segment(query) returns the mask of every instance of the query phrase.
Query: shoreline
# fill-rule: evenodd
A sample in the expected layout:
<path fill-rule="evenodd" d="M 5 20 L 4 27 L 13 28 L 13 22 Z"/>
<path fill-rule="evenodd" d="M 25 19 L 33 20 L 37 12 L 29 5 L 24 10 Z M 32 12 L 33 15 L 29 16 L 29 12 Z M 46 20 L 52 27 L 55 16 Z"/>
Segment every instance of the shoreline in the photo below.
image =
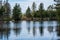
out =
<path fill-rule="evenodd" d="M 27 19 L 15 20 L 18 21 L 59 21 L 56 19 L 45 18 L 41 19 L 43 18 L 32 18 L 34 19 L 31 18 L 27 18 Z M 7 21 L 5 22 L 14 21 L 12 22 L 16 21 L 12 19 L 10 20 L 6 21 L 8 20 L 0 20 L 0 22 L 4 22 Z"/>

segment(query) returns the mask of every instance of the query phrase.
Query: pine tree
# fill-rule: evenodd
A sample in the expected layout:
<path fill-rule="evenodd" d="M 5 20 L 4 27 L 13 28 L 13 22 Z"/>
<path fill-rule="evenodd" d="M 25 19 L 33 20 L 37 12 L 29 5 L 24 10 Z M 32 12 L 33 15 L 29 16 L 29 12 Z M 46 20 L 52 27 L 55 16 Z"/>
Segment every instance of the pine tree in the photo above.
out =
<path fill-rule="evenodd" d="M 17 2 L 13 9 L 13 18 L 16 22 L 17 21 L 21 19 L 21 9 L 19 4 L 18 6 Z"/>
<path fill-rule="evenodd" d="M 39 8 L 39 14 L 42 19 L 43 17 L 44 7 L 43 3 L 40 3 Z"/>
<path fill-rule="evenodd" d="M 29 18 L 33 17 L 31 15 L 31 11 L 29 7 L 28 7 L 26 11 L 26 16 Z"/>
<path fill-rule="evenodd" d="M 35 2 L 33 2 L 32 7 L 32 13 L 33 19 L 36 11 L 36 6 Z"/>

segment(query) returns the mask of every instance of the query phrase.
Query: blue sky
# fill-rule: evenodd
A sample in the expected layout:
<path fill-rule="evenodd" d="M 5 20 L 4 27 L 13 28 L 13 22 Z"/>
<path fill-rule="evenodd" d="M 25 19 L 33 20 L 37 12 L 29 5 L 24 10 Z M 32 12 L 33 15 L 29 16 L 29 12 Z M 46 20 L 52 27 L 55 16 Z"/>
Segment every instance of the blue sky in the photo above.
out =
<path fill-rule="evenodd" d="M 23 14 L 24 13 L 29 5 L 30 9 L 32 7 L 32 3 L 35 2 L 36 4 L 37 10 L 38 8 L 40 3 L 44 3 L 44 7 L 46 10 L 48 6 L 53 4 L 54 6 L 54 0 L 9 0 L 10 5 L 11 3 L 11 8 L 13 8 L 15 4 L 16 3 L 20 4 L 20 6 L 22 10 Z"/>

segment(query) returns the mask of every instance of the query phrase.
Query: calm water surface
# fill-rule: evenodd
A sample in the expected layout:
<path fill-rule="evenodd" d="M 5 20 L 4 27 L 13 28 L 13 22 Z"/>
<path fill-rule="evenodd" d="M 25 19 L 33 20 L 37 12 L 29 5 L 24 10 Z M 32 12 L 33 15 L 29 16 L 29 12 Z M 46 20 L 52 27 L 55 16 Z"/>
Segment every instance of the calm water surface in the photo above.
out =
<path fill-rule="evenodd" d="M 0 24 L 0 28 L 4 29 L 2 30 L 0 30 L 0 40 L 60 40 L 60 37 L 59 37 L 57 32 L 56 29 L 58 25 L 58 22 L 56 21 L 42 21 L 44 22 L 36 21 L 21 21 L 14 23 L 16 22 L 9 21 L 11 22 Z"/>

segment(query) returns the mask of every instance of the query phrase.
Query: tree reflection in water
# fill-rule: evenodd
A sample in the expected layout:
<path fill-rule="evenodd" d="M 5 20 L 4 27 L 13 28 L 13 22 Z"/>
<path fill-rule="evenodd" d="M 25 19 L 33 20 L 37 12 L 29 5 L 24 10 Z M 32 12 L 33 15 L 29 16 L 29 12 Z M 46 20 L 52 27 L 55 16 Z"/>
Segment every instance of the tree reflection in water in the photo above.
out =
<path fill-rule="evenodd" d="M 30 21 L 27 21 L 27 25 L 28 33 L 30 33 Z"/>
<path fill-rule="evenodd" d="M 3 35 L 3 33 L 0 29 L 0 39 L 2 39 Z"/>
<path fill-rule="evenodd" d="M 56 39 L 59 40 L 60 40 L 60 39 Z"/>
<path fill-rule="evenodd" d="M 49 21 L 48 22 L 48 26 L 49 24 L 48 29 L 49 33 L 52 33 L 54 28 L 52 25 L 53 25 L 53 22 Z"/>
<path fill-rule="evenodd" d="M 33 23 L 33 35 L 34 37 L 36 33 L 34 32 L 36 32 L 35 28 L 36 30 L 35 24 L 35 20 Z"/>
<path fill-rule="evenodd" d="M 39 27 L 39 30 L 42 37 L 43 34 L 43 26 Z"/>
<path fill-rule="evenodd" d="M 15 33 L 16 36 L 20 34 L 21 30 L 21 22 L 15 22 L 14 25 L 15 25 L 13 29 Z"/>
<path fill-rule="evenodd" d="M 4 22 L 1 24 L 0 25 L 0 38 L 3 39 L 3 37 L 7 39 L 8 40 L 9 38 L 8 39 L 10 32 L 9 21 L 8 23 Z"/>
<path fill-rule="evenodd" d="M 40 24 L 42 25 L 39 27 L 39 29 L 41 36 L 43 35 L 43 31 L 44 27 L 43 28 L 43 23 L 42 20 Z"/>
<path fill-rule="evenodd" d="M 33 29 L 33 36 L 35 36 L 35 31 L 36 31 L 34 26 Z"/>
<path fill-rule="evenodd" d="M 60 36 L 60 26 L 57 26 L 57 36 Z"/>
<path fill-rule="evenodd" d="M 10 31 L 11 30 L 6 29 L 8 30 L 3 31 L 3 35 L 6 39 L 7 37 L 7 40 L 9 39 Z"/>
<path fill-rule="evenodd" d="M 2 39 L 3 35 L 2 29 L 3 27 L 3 23 L 0 23 L 0 39 Z"/>
<path fill-rule="evenodd" d="M 0 23 L 0 38 L 1 40 L 10 40 L 10 38 L 11 36 L 15 36 L 16 35 L 16 37 L 18 37 L 19 38 L 18 34 L 19 35 L 21 36 L 20 33 L 21 32 L 21 22 L 16 22 L 15 23 L 13 22 L 13 24 L 14 26 L 12 27 L 12 29 L 10 28 L 11 27 L 9 22 L 5 23 L 3 22 L 3 23 Z M 33 27 L 30 27 L 30 23 L 31 21 L 27 21 L 27 27 L 26 27 L 28 31 L 28 33 L 33 32 L 31 34 L 33 33 L 33 35 L 34 37 L 37 37 L 36 35 L 38 34 L 39 35 L 39 32 L 40 32 L 40 34 L 42 37 L 45 35 L 43 33 L 46 33 L 44 32 L 44 29 L 45 31 L 50 31 L 48 33 L 50 32 L 50 33 L 54 31 L 54 33 L 53 33 L 54 35 L 50 35 L 53 36 L 52 38 L 53 38 L 52 40 L 54 39 L 55 31 L 53 30 L 54 29 L 53 26 L 49 26 L 49 27 L 47 27 L 48 28 L 48 30 L 45 30 L 47 28 L 43 26 L 43 21 L 37 23 L 40 23 L 39 25 L 41 26 L 38 27 L 36 24 L 37 24 L 36 21 L 32 22 L 33 23 Z M 56 27 L 57 36 L 60 36 L 60 25 L 59 25 Z M 23 32 L 22 33 L 27 30 L 23 30 Z M 57 38 L 57 40 L 60 40 L 60 39 Z M 13 35 L 12 33 L 14 33 Z M 39 38 L 40 36 L 38 36 Z M 22 35 L 25 36 L 25 35 Z M 13 30 L 11 31 L 11 30 Z M 36 33 L 38 33 L 36 34 Z M 10 35 L 12 35 L 10 36 Z M 13 37 L 12 38 L 13 39 Z M 50 24 L 50 23 L 49 23 Z M 24 25 L 24 24 L 23 24 Z M 47 24 L 48 25 L 48 24 Z M 30 34 L 29 34 L 30 35 Z M 48 34 L 49 35 L 49 34 Z M 43 35 L 43 36 L 42 35 Z M 48 37 L 49 38 L 49 37 Z"/>
<path fill-rule="evenodd" d="M 57 33 L 57 36 L 60 36 L 60 22 L 56 29 Z"/>
<path fill-rule="evenodd" d="M 58 21 L 58 24 L 56 28 L 57 36 L 60 37 L 60 21 Z M 60 38 L 58 39 L 56 40 L 60 40 Z"/>
<path fill-rule="evenodd" d="M 53 26 L 48 26 L 48 30 L 50 33 L 53 32 Z"/>

